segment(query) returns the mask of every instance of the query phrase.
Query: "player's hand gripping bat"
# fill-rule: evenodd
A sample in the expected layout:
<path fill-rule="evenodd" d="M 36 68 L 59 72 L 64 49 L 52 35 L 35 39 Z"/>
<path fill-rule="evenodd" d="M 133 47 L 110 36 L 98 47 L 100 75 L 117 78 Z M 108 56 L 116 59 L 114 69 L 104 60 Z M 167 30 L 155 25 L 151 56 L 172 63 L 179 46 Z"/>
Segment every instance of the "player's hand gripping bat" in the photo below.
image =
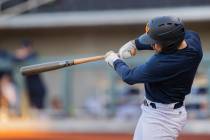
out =
<path fill-rule="evenodd" d="M 83 63 L 92 62 L 100 60 L 103 60 L 105 57 L 105 55 L 99 55 L 101 56 L 96 56 L 84 58 L 77 59 L 71 60 L 58 61 L 45 63 L 32 65 L 28 66 L 21 67 L 20 72 L 24 75 L 29 75 L 38 74 L 44 72 L 50 71 L 62 68 L 67 67 L 74 65 L 83 64 Z M 131 52 L 132 56 L 135 56 L 136 54 L 136 50 L 132 50 Z"/>

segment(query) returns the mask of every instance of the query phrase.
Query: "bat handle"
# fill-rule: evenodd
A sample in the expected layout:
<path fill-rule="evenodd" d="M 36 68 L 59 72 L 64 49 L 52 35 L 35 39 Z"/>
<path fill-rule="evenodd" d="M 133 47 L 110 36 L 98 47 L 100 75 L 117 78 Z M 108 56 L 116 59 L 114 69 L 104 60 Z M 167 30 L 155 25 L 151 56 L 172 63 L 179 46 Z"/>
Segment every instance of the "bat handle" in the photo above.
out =
<path fill-rule="evenodd" d="M 105 57 L 105 55 L 101 55 L 97 56 L 91 57 L 86 58 L 76 59 L 73 60 L 73 64 L 75 65 L 89 62 L 92 62 L 104 59 Z"/>
<path fill-rule="evenodd" d="M 89 62 L 92 62 L 105 59 L 105 55 L 100 55 L 98 56 L 90 57 L 78 59 L 73 60 L 73 64 L 75 65 Z M 132 49 L 131 51 L 131 55 L 134 56 L 136 55 L 136 49 Z M 118 55 L 119 57 L 119 54 Z"/>

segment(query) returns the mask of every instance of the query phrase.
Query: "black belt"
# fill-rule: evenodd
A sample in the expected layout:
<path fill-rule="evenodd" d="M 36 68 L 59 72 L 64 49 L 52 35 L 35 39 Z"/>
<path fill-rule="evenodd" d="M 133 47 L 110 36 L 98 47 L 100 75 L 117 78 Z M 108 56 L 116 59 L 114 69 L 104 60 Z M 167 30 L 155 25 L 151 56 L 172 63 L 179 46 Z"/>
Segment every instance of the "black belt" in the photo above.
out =
<path fill-rule="evenodd" d="M 155 103 L 151 102 L 149 105 L 146 99 L 144 101 L 144 105 L 146 106 L 150 106 L 155 109 L 157 108 Z M 182 102 L 177 102 L 174 106 L 173 110 L 174 109 L 177 109 L 183 106 L 184 103 Z"/>

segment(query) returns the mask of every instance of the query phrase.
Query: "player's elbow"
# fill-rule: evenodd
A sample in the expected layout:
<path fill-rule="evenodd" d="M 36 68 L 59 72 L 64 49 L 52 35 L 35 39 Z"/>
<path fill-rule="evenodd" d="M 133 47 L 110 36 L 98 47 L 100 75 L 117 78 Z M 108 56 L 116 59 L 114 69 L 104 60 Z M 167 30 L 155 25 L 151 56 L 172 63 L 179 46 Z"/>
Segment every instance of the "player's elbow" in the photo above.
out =
<path fill-rule="evenodd" d="M 122 77 L 122 80 L 126 83 L 130 85 L 132 85 L 136 83 L 134 80 L 132 80 L 129 76 L 126 76 Z"/>

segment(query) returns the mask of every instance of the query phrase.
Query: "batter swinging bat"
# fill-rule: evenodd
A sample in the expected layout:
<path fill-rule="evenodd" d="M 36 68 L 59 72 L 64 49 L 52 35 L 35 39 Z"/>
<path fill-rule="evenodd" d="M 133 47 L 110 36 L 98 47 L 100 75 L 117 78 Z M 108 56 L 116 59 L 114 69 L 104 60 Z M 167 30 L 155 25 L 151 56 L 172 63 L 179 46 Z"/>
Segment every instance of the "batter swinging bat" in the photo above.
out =
<path fill-rule="evenodd" d="M 100 60 L 103 60 L 105 57 L 105 55 L 102 55 L 98 56 L 84 58 L 71 60 L 58 61 L 45 63 L 32 65 L 28 66 L 25 66 L 21 68 L 20 72 L 24 75 L 29 75 L 38 74 L 44 72 L 50 71 L 62 68 L 67 67 L 74 65 L 83 64 L 83 63 L 92 62 Z M 132 50 L 131 53 L 133 57 L 136 53 L 136 50 Z"/>

